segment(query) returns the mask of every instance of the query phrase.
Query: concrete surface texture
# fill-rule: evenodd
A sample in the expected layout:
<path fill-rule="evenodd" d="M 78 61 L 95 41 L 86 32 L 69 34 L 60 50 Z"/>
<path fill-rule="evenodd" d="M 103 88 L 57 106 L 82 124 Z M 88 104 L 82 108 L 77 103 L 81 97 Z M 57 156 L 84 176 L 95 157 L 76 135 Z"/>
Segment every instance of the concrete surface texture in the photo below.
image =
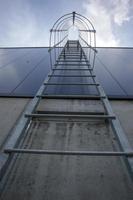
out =
<path fill-rule="evenodd" d="M 111 104 L 113 109 L 115 113 L 118 117 L 122 127 L 123 127 L 124 130 L 127 135 L 129 141 L 131 146 L 132 146 L 133 149 L 133 101 L 111 101 Z"/>
<path fill-rule="evenodd" d="M 69 111 L 76 112 L 74 111 L 81 112 L 102 112 L 104 111 L 102 103 L 98 100 L 68 100 L 69 99 L 65 100 L 51 99 L 43 99 L 40 103 L 37 110 L 40 111 L 44 110 L 45 111 L 63 111 L 67 112 Z"/>
<path fill-rule="evenodd" d="M 29 99 L 23 98 L 0 98 L 0 149 L 1 149 L 4 142 L 7 138 L 9 135 L 10 130 L 11 130 L 17 121 L 21 113 L 26 105 L 29 101 Z"/>
<path fill-rule="evenodd" d="M 24 154 L 22 155 L 18 155 L 15 163 L 13 167 L 9 172 L 7 182 L 1 196 L 1 200 L 37 200 L 53 200 L 51 199 L 64 200 L 89 200 L 87 199 L 96 200 L 133 200 L 133 185 L 129 176 L 123 160 L 117 157 L 106 157 L 70 156 L 32 155 Z M 38 120 L 34 119 L 32 122 L 27 134 L 27 136 L 23 144 L 23 148 L 47 149 L 62 150 L 98 150 L 117 151 L 118 147 L 117 142 L 107 121 L 101 120 L 97 121 L 87 120 L 76 120 L 72 118 L 65 119 L 61 118 L 56 119 L 47 118 Z M 70 100 L 65 103 L 66 100 L 43 100 L 41 104 L 39 104 L 37 110 L 42 112 L 45 111 L 68 111 L 66 112 L 75 111 L 103 111 L 102 105 L 96 101 L 78 100 Z M 113 106 L 119 115 L 121 109 L 117 105 L 118 102 L 114 102 Z M 132 122 L 129 128 L 133 127 Z M 122 108 L 123 109 L 123 104 L 120 104 Z M 133 104 L 129 106 L 133 108 Z M 121 117 L 121 122 L 124 120 Z M 125 119 L 124 123 L 126 123 Z"/>

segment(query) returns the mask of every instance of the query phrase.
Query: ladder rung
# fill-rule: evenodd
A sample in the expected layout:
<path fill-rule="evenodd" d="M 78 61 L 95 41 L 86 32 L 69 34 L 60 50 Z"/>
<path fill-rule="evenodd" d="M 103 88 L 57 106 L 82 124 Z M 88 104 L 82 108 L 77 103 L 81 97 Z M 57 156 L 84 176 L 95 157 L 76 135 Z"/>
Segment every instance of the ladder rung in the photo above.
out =
<path fill-rule="evenodd" d="M 47 75 L 50 77 L 97 77 L 94 75 Z"/>
<path fill-rule="evenodd" d="M 63 52 L 59 55 L 65 55 L 63 54 L 68 55 L 66 54 L 71 55 L 76 55 L 74 54 L 78 55 L 76 54 L 80 55 L 81 53 L 81 51 L 79 50 L 73 52 L 72 50 L 72 52 L 70 51 L 65 50 L 65 52 Z"/>
<path fill-rule="evenodd" d="M 66 63 L 73 62 L 77 62 L 82 63 L 83 62 L 87 63 L 87 61 L 85 60 L 81 61 L 83 60 L 77 60 L 79 61 L 75 60 L 58 60 L 55 62 L 68 62 Z M 88 61 L 88 63 L 89 63 L 89 62 Z"/>
<path fill-rule="evenodd" d="M 128 152 L 119 151 L 113 152 L 115 151 L 72 151 L 68 150 L 70 151 L 56 150 L 47 150 L 43 149 L 45 150 L 39 149 L 25 149 L 11 148 L 13 149 L 7 148 L 9 149 L 4 149 L 4 153 L 22 153 L 35 154 L 52 155 L 62 155 L 79 156 L 125 156 L 132 157 L 133 155 L 133 151 L 126 151 Z"/>
<path fill-rule="evenodd" d="M 77 44 L 75 42 L 75 46 L 71 46 L 68 48 L 73 49 L 77 49 Z M 69 44 L 70 46 L 70 43 Z M 67 47 L 66 46 L 66 48 L 67 48 Z"/>
<path fill-rule="evenodd" d="M 77 56 L 81 55 L 80 52 L 70 53 L 72 52 L 68 53 L 61 53 L 60 55 L 64 56 L 64 54 L 67 55 L 77 55 L 75 56 L 79 55 Z"/>
<path fill-rule="evenodd" d="M 79 112 L 74 111 L 70 112 L 72 111 L 48 111 L 44 110 L 46 111 L 39 111 L 41 110 L 38 111 L 34 114 L 61 114 L 65 115 L 63 114 L 68 115 L 84 115 L 82 116 L 87 115 L 107 115 L 103 112 L 87 112 L 85 111 L 81 112 L 77 111 Z"/>
<path fill-rule="evenodd" d="M 63 54 L 59 56 L 61 57 L 65 57 L 63 56 L 70 57 L 68 56 L 73 57 L 80 57 L 80 53 L 79 55 L 71 55 L 73 54 L 68 55 L 64 54 L 66 55 Z"/>
<path fill-rule="evenodd" d="M 70 57 L 68 56 L 75 57 L 80 57 L 82 55 L 78 54 L 73 54 L 69 53 L 71 54 L 64 54 L 66 55 L 63 54 L 58 57 L 65 57 L 63 56 Z"/>
<path fill-rule="evenodd" d="M 77 48 L 67 48 L 66 47 L 65 52 L 81 52 L 81 50 Z"/>
<path fill-rule="evenodd" d="M 75 71 L 79 70 L 77 71 L 82 70 L 80 71 L 84 70 L 82 71 L 87 70 L 87 71 L 90 70 L 94 70 L 91 68 L 84 69 L 82 68 L 78 68 L 80 69 L 76 68 L 78 69 L 70 68 L 59 68 L 61 69 L 57 68 L 59 69 L 55 68 L 52 68 L 52 70 L 77 70 Z"/>
<path fill-rule="evenodd" d="M 73 48 L 69 47 L 71 48 L 66 47 L 64 52 L 63 50 L 61 53 L 66 52 L 81 52 L 81 49 L 80 49 L 76 47 Z"/>
<path fill-rule="evenodd" d="M 102 98 L 106 98 L 106 96 L 101 96 L 87 95 L 37 95 L 37 97 L 45 98 L 52 99 L 81 99 L 86 100 L 84 99 L 89 100 L 100 100 Z"/>
<path fill-rule="evenodd" d="M 86 58 L 82 56 L 82 58 L 80 59 L 80 56 L 78 56 L 78 58 L 73 57 L 69 56 L 67 56 L 67 60 L 74 60 L 75 59 L 76 60 L 86 60 Z M 60 56 L 62 57 L 59 56 L 59 58 L 60 60 L 65 58 L 63 57 L 65 56 Z"/>
<path fill-rule="evenodd" d="M 78 66 L 76 65 L 83 66 L 90 66 L 90 64 L 84 63 L 86 64 L 82 64 L 80 63 L 76 64 L 70 63 L 72 64 L 68 63 L 69 64 L 65 63 L 61 63 L 63 64 L 58 63 L 58 64 L 53 65 L 56 66 Z"/>
<path fill-rule="evenodd" d="M 77 61 L 82 62 L 87 62 L 87 60 L 85 59 L 79 59 L 81 58 L 78 59 L 73 58 L 75 59 L 72 58 L 68 59 L 69 58 L 65 59 L 64 58 L 62 59 L 59 58 L 60 63 L 61 61 L 70 62 L 79 62 Z"/>
<path fill-rule="evenodd" d="M 60 118 L 64 117 L 67 118 L 65 117 L 74 118 L 81 118 L 96 119 L 100 119 L 98 120 L 103 119 L 115 119 L 116 117 L 115 116 L 103 115 L 85 115 L 81 114 L 83 115 L 71 114 L 25 114 L 25 117 L 37 118 L 50 117 L 62 117 Z"/>
<path fill-rule="evenodd" d="M 58 58 L 61 59 L 67 59 L 65 60 L 72 59 L 79 60 L 84 59 L 85 61 L 85 57 L 82 56 L 82 58 L 79 56 L 62 56 Z"/>
<path fill-rule="evenodd" d="M 74 47 L 75 48 L 69 47 L 70 48 L 66 47 L 65 50 L 65 52 L 80 52 L 82 50 L 80 48 Z"/>
<path fill-rule="evenodd" d="M 66 45 L 66 49 L 71 49 L 69 50 L 73 49 L 77 49 L 81 48 L 77 45 L 71 46 L 70 43 L 67 47 Z"/>
<path fill-rule="evenodd" d="M 81 54 L 82 53 L 76 52 L 72 52 L 74 53 L 70 52 L 68 53 L 61 53 L 60 56 L 65 56 L 63 55 L 70 56 L 80 56 Z M 82 54 L 82 55 L 83 55 L 84 54 Z"/>
<path fill-rule="evenodd" d="M 68 85 L 81 86 L 87 85 L 92 86 L 99 86 L 99 83 L 44 83 L 44 85 L 66 85 L 67 86 Z"/>
<path fill-rule="evenodd" d="M 60 55 L 60 56 L 66 54 L 64 55 L 69 54 L 69 55 L 74 54 L 74 55 L 77 54 L 75 55 L 79 54 L 80 56 L 81 52 L 82 51 L 76 50 L 78 51 L 67 51 L 66 49 L 65 54 L 63 51 Z M 82 53 L 82 55 L 83 55 L 83 54 Z"/>
<path fill-rule="evenodd" d="M 74 52 L 75 53 L 76 52 L 80 53 L 82 51 L 80 49 L 74 48 L 75 49 L 70 48 L 66 48 L 65 50 L 60 53 L 64 53 L 65 51 L 65 53 Z"/>

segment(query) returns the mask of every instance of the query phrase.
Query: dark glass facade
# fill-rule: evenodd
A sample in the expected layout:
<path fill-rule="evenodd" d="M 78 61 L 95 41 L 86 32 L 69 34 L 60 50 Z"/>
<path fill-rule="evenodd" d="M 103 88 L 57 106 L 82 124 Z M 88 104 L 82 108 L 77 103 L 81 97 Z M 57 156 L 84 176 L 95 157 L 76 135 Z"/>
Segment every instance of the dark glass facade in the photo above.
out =
<path fill-rule="evenodd" d="M 30 97 L 34 96 L 37 91 L 50 70 L 50 66 L 48 48 L 0 48 L 0 96 L 25 96 Z M 96 75 L 98 80 L 104 89 L 106 93 L 109 97 L 118 98 L 133 98 L 133 48 L 98 48 L 98 53 L 96 57 L 95 67 L 94 71 Z M 80 86 L 58 85 L 54 86 L 52 85 L 48 85 L 43 93 L 48 94 L 71 94 L 86 95 L 90 93 L 93 94 L 98 94 L 94 86 L 90 86 L 84 85 Z M 53 77 L 49 83 L 91 83 L 91 79 L 84 77 L 76 77 L 72 78 L 64 77 Z M 82 71 L 70 70 L 65 70 L 63 71 L 59 70 L 55 70 L 53 75 L 89 75 L 89 72 L 86 70 Z M 87 54 L 87 47 L 83 49 Z"/>

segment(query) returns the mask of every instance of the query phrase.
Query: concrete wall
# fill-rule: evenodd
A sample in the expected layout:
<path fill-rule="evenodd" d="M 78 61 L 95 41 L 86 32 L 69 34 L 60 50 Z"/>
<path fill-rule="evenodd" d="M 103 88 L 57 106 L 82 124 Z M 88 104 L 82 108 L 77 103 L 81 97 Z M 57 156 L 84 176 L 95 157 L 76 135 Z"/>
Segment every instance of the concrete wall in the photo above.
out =
<path fill-rule="evenodd" d="M 10 131 L 13 127 L 21 113 L 30 99 L 26 98 L 0 98 L 0 147 Z M 118 117 L 120 121 L 123 128 L 127 134 L 127 136 L 129 139 L 131 145 L 133 145 L 133 101 L 116 101 L 112 100 L 114 101 L 110 101 L 112 106 L 115 113 Z M 65 108 L 70 108 L 71 111 L 79 107 L 79 111 L 83 111 L 87 109 L 88 110 L 92 109 L 92 106 L 90 108 L 89 104 L 93 105 L 91 101 L 90 103 L 86 103 L 86 105 L 83 104 L 78 101 L 77 100 L 76 106 L 74 103 L 75 108 L 74 109 L 73 105 L 65 102 L 62 102 L 62 105 L 60 104 L 60 109 L 63 109 L 61 108 L 62 106 Z M 50 101 L 49 104 L 50 104 L 49 109 L 50 111 L 50 105 L 51 107 L 51 108 L 56 109 L 56 106 L 53 106 L 57 103 L 56 102 Z M 43 108 L 46 109 L 47 107 L 47 101 L 46 99 L 46 104 L 43 104 Z M 96 111 L 101 110 L 101 106 L 100 103 Z M 70 107 L 71 105 L 71 109 Z"/>
<path fill-rule="evenodd" d="M 127 169 L 122 159 L 118 157 L 98 157 L 64 156 L 34 155 L 25 154 L 19 155 L 13 167 L 9 172 L 8 180 L 2 193 L 1 200 L 19 200 L 23 199 L 28 200 L 44 199 L 49 200 L 55 199 L 70 200 L 92 199 L 97 200 L 129 200 L 133 199 L 133 189 L 131 180 L 127 172 Z M 66 119 L 60 118 L 45 118 L 41 119 L 34 119 L 28 131 L 27 136 L 23 144 L 23 148 L 43 149 L 66 150 L 78 150 L 117 151 L 118 147 L 116 140 L 109 126 L 108 122 L 103 120 L 95 121 L 81 119 L 67 118 Z M 97 101 L 71 100 L 54 100 L 44 100 L 38 105 L 37 110 L 39 112 L 47 111 L 48 112 L 54 111 L 81 112 L 95 111 L 99 112 L 103 111 L 102 105 Z M 132 121 L 133 113 L 133 106 L 132 102 L 126 101 L 112 101 L 111 103 L 120 120 L 122 125 L 125 130 L 130 141 L 132 143 L 132 134 L 133 125 Z M 15 108 L 19 107 L 19 114 L 22 111 L 28 100 L 14 99 Z M 14 113 L 14 118 L 10 117 L 10 124 L 16 121 L 18 114 Z M 12 100 L 8 99 L 7 104 L 10 104 Z M 3 109 L 6 103 L 3 100 Z M 7 135 L 7 130 L 4 130 L 5 134 Z"/>
<path fill-rule="evenodd" d="M 21 113 L 26 105 L 29 101 L 29 99 L 23 98 L 0 98 L 0 148 L 1 148 L 4 142 L 8 136 L 11 129 L 12 129 L 14 125 L 17 121 Z"/>
<path fill-rule="evenodd" d="M 125 133 L 126 133 L 130 143 L 132 146 L 133 148 L 133 101 L 111 101 L 111 104 L 114 111 L 117 116 L 118 117 L 121 124 L 121 125 L 125 131 Z"/>
<path fill-rule="evenodd" d="M 70 100 L 72 101 L 64 100 L 60 101 L 56 100 L 48 100 L 46 99 L 41 102 L 38 108 L 38 110 L 56 111 L 58 107 L 58 111 L 68 111 L 68 110 L 73 112 L 77 111 L 82 112 L 86 111 L 102 112 L 104 111 L 102 105 L 99 101 L 95 100 L 84 101 L 78 100 Z M 119 100 L 112 100 L 110 102 L 112 106 L 113 110 L 118 118 L 120 122 L 122 127 L 127 135 L 128 138 L 131 145 L 133 146 L 133 101 Z"/>

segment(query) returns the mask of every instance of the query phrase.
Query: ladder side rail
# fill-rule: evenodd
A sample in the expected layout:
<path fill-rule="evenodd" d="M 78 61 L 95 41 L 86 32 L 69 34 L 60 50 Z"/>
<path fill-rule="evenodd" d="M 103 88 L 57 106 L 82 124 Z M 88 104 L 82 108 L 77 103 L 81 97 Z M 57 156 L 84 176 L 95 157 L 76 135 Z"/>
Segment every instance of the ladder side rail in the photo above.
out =
<path fill-rule="evenodd" d="M 27 128 L 29 124 L 31 119 L 26 118 L 25 115 L 27 112 L 32 114 L 35 110 L 40 101 L 41 97 L 38 97 L 44 94 L 43 93 L 45 89 L 47 86 L 44 84 L 43 83 L 37 92 L 35 96 L 29 103 L 24 110 L 18 122 L 10 133 L 10 136 L 8 140 L 6 141 L 4 146 L 3 149 L 9 148 L 13 148 L 18 147 L 19 143 Z M 5 173 L 7 168 L 11 161 L 12 157 L 11 155 L 7 155 L 2 151 L 0 154 L 0 180 L 1 180 Z M 54 72 L 52 69 L 45 80 L 45 84 L 46 83 L 50 80 L 50 77 Z"/>
<path fill-rule="evenodd" d="M 130 145 L 125 133 L 122 128 L 118 119 L 118 118 L 115 119 L 110 121 L 111 126 L 113 131 L 114 132 L 117 139 L 117 141 L 121 150 L 124 151 L 133 151 L 132 147 Z M 108 99 L 105 93 L 103 87 L 102 89 L 101 85 L 97 86 L 96 84 L 96 87 L 100 95 L 100 96 L 104 96 L 107 98 L 102 98 L 101 100 L 103 103 L 105 109 L 108 115 L 115 115 L 110 104 Z M 126 157 L 128 158 L 124 158 L 126 164 L 130 175 L 131 175 L 132 180 L 133 178 L 133 159 Z M 91 70 L 90 73 L 92 75 L 92 79 L 93 79 L 95 83 L 99 83 L 98 82 L 94 76 L 93 78 L 94 72 L 93 74 L 93 70 Z M 85 53 L 83 50 L 86 60 L 87 58 Z"/>
<path fill-rule="evenodd" d="M 133 149 L 130 144 L 124 131 L 117 117 L 115 117 L 117 118 L 109 121 L 111 125 L 113 132 L 115 135 L 118 143 L 121 150 L 125 152 L 128 151 L 133 151 Z M 99 83 L 99 85 L 95 87 L 98 89 L 100 96 L 104 96 L 107 98 L 102 98 L 101 100 L 103 103 L 105 109 L 108 115 L 110 115 L 115 116 L 115 115 L 111 106 L 102 86 Z M 133 158 L 129 157 L 125 157 L 127 158 L 124 158 L 124 160 L 127 166 L 128 171 L 133 181 Z M 94 74 L 92 69 L 90 72 L 91 76 L 92 74 L 92 78 L 96 84 L 97 83 L 98 83 L 97 79 L 94 77 L 93 76 Z M 87 57 L 86 58 L 87 60 Z"/>

